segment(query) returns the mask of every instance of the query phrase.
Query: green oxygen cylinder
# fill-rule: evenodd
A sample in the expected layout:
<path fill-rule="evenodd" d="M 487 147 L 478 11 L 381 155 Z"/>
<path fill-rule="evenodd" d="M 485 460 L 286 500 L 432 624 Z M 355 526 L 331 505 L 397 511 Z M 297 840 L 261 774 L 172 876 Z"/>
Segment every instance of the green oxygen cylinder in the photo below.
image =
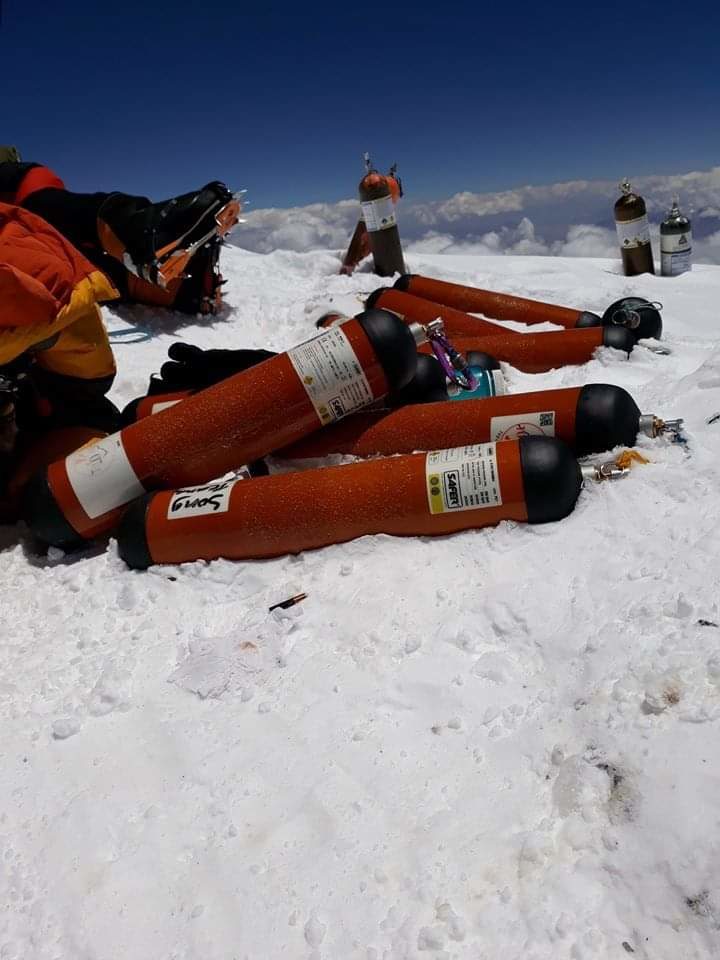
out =
<path fill-rule="evenodd" d="M 624 274 L 630 276 L 646 273 L 655 274 L 646 206 L 642 197 L 635 193 L 626 177 L 620 185 L 621 194 L 614 206 L 614 215 Z"/>
<path fill-rule="evenodd" d="M 692 237 L 691 222 L 679 209 L 679 197 L 673 197 L 671 209 L 660 225 L 661 247 L 661 275 L 668 277 L 674 277 L 691 270 Z"/>

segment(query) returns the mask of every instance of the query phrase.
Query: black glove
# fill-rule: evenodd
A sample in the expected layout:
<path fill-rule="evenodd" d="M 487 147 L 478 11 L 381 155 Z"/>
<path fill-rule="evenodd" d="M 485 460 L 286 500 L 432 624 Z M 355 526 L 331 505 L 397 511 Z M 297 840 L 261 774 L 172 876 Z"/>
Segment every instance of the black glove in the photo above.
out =
<path fill-rule="evenodd" d="M 178 342 L 170 346 L 168 353 L 170 359 L 162 365 L 159 378 L 152 378 L 149 393 L 153 394 L 185 390 L 200 390 L 215 384 L 276 355 L 272 352 L 264 350 L 244 350 L 212 349 L 204 350 L 194 345 Z"/>

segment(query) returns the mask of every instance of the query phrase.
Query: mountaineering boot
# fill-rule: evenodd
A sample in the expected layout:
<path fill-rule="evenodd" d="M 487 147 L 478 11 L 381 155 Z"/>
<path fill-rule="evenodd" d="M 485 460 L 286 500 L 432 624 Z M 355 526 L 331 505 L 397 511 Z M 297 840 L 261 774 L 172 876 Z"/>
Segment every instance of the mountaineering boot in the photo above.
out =
<path fill-rule="evenodd" d="M 219 181 L 213 181 L 200 189 L 159 203 L 139 205 L 138 199 L 119 193 L 110 194 L 98 212 L 98 236 L 105 250 L 112 256 L 122 262 L 131 273 L 161 287 L 166 287 L 169 282 L 183 277 L 189 260 L 210 238 L 224 236 L 237 223 L 241 206 L 239 198 Z"/>

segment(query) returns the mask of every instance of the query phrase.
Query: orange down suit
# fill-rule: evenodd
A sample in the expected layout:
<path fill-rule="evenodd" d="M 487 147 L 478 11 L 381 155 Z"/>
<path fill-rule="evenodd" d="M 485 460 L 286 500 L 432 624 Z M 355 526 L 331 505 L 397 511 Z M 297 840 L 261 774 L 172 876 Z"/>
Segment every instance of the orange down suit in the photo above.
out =
<path fill-rule="evenodd" d="M 24 384 L 30 383 L 31 403 L 26 396 L 18 415 L 20 429 L 37 438 L 59 426 L 75 429 L 72 442 L 77 447 L 77 427 L 90 425 L 112 431 L 112 405 L 104 398 L 115 376 L 115 364 L 98 303 L 118 297 L 117 293 L 105 275 L 99 271 L 51 226 L 38 216 L 15 205 L 0 203 L 0 374 L 25 373 Z M 58 443 L 55 438 L 44 443 L 47 449 Z M 27 454 L 28 448 L 20 443 L 19 455 Z"/>

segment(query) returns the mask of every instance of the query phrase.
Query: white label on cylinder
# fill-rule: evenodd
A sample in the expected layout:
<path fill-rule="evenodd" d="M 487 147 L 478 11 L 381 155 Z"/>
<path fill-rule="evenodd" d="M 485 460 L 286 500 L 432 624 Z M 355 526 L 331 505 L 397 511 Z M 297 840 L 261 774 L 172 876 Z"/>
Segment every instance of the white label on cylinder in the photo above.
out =
<path fill-rule="evenodd" d="M 555 411 L 543 411 L 531 413 L 501 416 L 492 418 L 490 424 L 490 435 L 493 441 L 516 439 L 527 436 L 555 436 Z"/>
<path fill-rule="evenodd" d="M 507 386 L 501 370 L 498 369 L 491 371 L 491 374 L 494 386 L 494 391 L 495 395 L 504 395 L 507 391 Z"/>
<path fill-rule="evenodd" d="M 375 398 L 363 369 L 341 325 L 329 329 L 318 336 L 291 350 L 287 354 L 323 426 L 337 420 L 373 402 Z"/>
<path fill-rule="evenodd" d="M 79 449 L 66 458 L 65 465 L 68 479 L 78 501 L 89 518 L 94 519 L 141 496 L 145 491 L 130 463 L 122 443 L 121 434 L 117 434 L 101 439 Z"/>
<path fill-rule="evenodd" d="M 182 397 L 177 399 L 164 401 L 160 401 L 152 405 L 150 412 L 151 415 L 154 415 L 181 402 Z"/>
<path fill-rule="evenodd" d="M 390 196 L 369 201 L 361 202 L 361 209 L 363 218 L 368 232 L 375 232 L 395 226 L 397 222 L 395 207 Z"/>
<path fill-rule="evenodd" d="M 661 235 L 661 272 L 663 276 L 677 276 L 691 269 L 692 236 L 691 229 L 682 234 L 674 235 Z"/>
<path fill-rule="evenodd" d="M 175 491 L 168 505 L 167 519 L 183 519 L 189 517 L 226 513 L 229 509 L 230 497 L 233 488 L 240 478 L 234 477 L 230 479 L 216 481 L 200 486 L 182 488 Z"/>
<path fill-rule="evenodd" d="M 426 459 L 426 481 L 430 513 L 434 515 L 496 506 L 502 503 L 497 464 L 495 443 L 471 445 L 428 453 Z"/>
<path fill-rule="evenodd" d="M 640 217 L 626 222 L 616 221 L 616 227 L 618 239 L 621 248 L 626 249 L 631 249 L 650 242 L 649 224 L 647 214 Z"/>

